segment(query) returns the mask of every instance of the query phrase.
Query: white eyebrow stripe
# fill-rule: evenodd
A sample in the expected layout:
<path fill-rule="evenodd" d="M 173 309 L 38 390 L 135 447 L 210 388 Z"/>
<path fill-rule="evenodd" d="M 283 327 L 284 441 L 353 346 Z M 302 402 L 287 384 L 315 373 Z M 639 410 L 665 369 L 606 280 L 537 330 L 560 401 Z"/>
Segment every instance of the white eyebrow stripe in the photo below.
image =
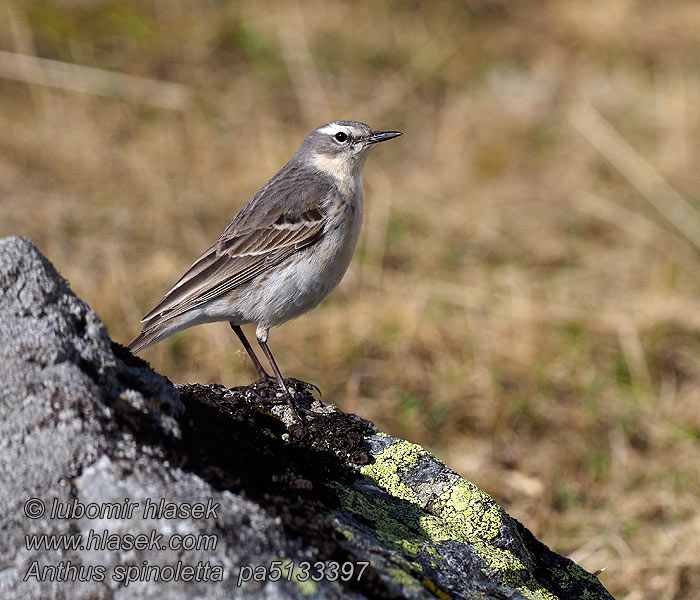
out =
<path fill-rule="evenodd" d="M 330 134 L 339 131 L 349 131 L 349 128 L 335 124 L 329 124 L 319 130 L 320 133 Z"/>

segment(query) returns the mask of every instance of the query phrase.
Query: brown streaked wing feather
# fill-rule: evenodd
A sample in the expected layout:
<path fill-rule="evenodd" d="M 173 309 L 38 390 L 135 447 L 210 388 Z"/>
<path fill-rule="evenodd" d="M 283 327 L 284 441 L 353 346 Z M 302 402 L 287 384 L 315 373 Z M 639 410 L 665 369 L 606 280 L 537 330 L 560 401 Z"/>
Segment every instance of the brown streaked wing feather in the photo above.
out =
<path fill-rule="evenodd" d="M 266 270 L 281 262 L 302 248 L 316 242 L 322 233 L 326 220 L 319 210 L 312 209 L 299 215 L 283 213 L 268 226 L 233 234 L 225 234 L 197 260 L 154 309 L 143 318 L 143 322 L 152 320 L 159 321 L 158 317 L 172 318 L 222 295 L 251 280 Z"/>

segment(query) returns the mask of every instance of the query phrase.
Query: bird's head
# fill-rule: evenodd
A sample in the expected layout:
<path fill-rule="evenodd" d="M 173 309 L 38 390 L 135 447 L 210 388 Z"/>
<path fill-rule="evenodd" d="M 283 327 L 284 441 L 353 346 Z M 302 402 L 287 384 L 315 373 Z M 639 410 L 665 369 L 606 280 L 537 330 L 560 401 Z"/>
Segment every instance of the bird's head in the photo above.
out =
<path fill-rule="evenodd" d="M 321 126 L 306 137 L 297 154 L 310 163 L 318 170 L 337 178 L 344 178 L 354 175 L 359 175 L 370 148 L 377 143 L 389 140 L 402 135 L 399 131 L 375 131 L 364 123 L 352 121 L 334 121 Z"/>

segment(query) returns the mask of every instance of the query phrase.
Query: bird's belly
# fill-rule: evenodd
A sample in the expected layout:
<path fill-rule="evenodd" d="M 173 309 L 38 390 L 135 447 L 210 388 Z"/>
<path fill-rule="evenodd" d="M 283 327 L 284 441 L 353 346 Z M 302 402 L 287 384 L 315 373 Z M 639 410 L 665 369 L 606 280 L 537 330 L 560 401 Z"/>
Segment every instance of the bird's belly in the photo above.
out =
<path fill-rule="evenodd" d="M 327 235 L 315 245 L 289 258 L 283 267 L 270 273 L 266 286 L 263 314 L 258 323 L 269 326 L 277 325 L 294 318 L 315 307 L 339 284 L 350 263 L 357 240 L 349 236 Z"/>
<path fill-rule="evenodd" d="M 265 272 L 244 287 L 238 289 L 228 298 L 222 299 L 209 309 L 213 312 L 225 312 L 227 319 L 240 324 L 253 323 L 268 327 L 273 327 L 299 316 L 315 307 L 337 286 L 350 264 L 359 235 L 360 226 L 353 223 L 351 227 L 339 228 L 329 231 L 315 244 L 301 250 Z"/>

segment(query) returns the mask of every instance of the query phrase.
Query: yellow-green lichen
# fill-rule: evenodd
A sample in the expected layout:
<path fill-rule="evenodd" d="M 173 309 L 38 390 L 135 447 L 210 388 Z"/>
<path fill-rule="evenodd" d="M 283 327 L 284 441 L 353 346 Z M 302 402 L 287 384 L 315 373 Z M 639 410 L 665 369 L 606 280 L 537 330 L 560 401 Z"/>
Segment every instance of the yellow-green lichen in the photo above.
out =
<path fill-rule="evenodd" d="M 567 570 L 571 576 L 578 580 L 584 580 L 588 581 L 592 583 L 599 583 L 598 579 L 594 574 L 590 573 L 575 563 L 571 563 L 567 566 Z"/>
<path fill-rule="evenodd" d="M 571 585 L 571 577 L 567 572 L 560 569 L 551 569 L 552 577 L 557 583 L 560 587 L 565 588 L 569 588 Z"/>
<path fill-rule="evenodd" d="M 446 541 L 457 541 L 470 545 L 483 562 L 485 573 L 498 572 L 504 584 L 521 592 L 525 597 L 541 600 L 556 600 L 556 596 L 544 588 L 513 553 L 505 549 L 493 546 L 493 541 L 498 535 L 504 522 L 505 514 L 498 504 L 486 493 L 470 482 L 456 478 L 438 497 L 432 496 L 429 513 L 417 493 L 402 481 L 403 475 L 418 464 L 421 458 L 429 455 L 423 448 L 405 441 L 397 441 L 375 457 L 374 464 L 362 467 L 360 471 L 365 479 L 374 483 L 394 498 L 390 499 L 372 494 L 366 495 L 356 488 L 336 487 L 343 507 L 373 522 L 375 535 L 407 561 L 407 570 L 395 569 L 391 571 L 404 582 L 417 580 L 407 571 L 410 564 L 420 573 L 423 569 L 416 559 L 422 550 L 438 560 L 445 558 L 440 552 L 438 543 Z M 596 579 L 578 567 L 568 570 L 573 579 Z M 420 582 L 440 598 L 444 594 L 428 578 Z M 563 584 L 570 584 L 569 578 L 561 578 Z"/>
<path fill-rule="evenodd" d="M 402 569 L 398 568 L 386 568 L 385 571 L 397 582 L 407 587 L 415 589 L 420 589 L 421 585 L 411 574 Z"/>
<path fill-rule="evenodd" d="M 520 586 L 516 588 L 524 597 L 530 600 L 559 600 L 559 598 L 540 586 L 535 590 L 525 587 Z"/>
<path fill-rule="evenodd" d="M 477 536 L 483 539 L 492 539 L 497 536 L 503 523 L 504 514 L 502 510 L 488 494 L 472 483 L 462 479 L 455 482 L 433 505 L 433 511 L 456 528 L 460 529 L 462 534 L 471 538 Z"/>
<path fill-rule="evenodd" d="M 431 580 L 424 578 L 422 581 L 423 584 L 429 591 L 442 600 L 451 600 L 451 596 L 442 590 Z"/>
<path fill-rule="evenodd" d="M 488 502 L 480 500 L 473 505 L 466 502 L 454 504 L 445 501 L 445 496 L 455 495 L 462 498 L 462 489 L 450 490 L 437 500 L 433 507 L 435 514 L 425 514 L 421 519 L 421 526 L 426 532 L 429 538 L 435 542 L 450 540 L 455 540 L 474 545 L 480 541 L 491 541 L 497 536 L 503 523 L 503 513 L 499 506 L 489 498 Z M 466 482 L 460 482 L 454 487 L 459 488 L 466 488 Z"/>
<path fill-rule="evenodd" d="M 418 503 L 418 496 L 401 481 L 401 475 L 409 470 L 417 464 L 419 459 L 428 453 L 422 447 L 405 441 L 400 441 L 391 445 L 381 454 L 376 456 L 373 464 L 362 467 L 360 471 L 364 478 L 374 483 L 395 497 L 411 502 Z"/>
<path fill-rule="evenodd" d="M 341 530 L 340 532 L 349 542 L 353 542 L 355 538 L 355 534 L 352 531 L 348 530 Z"/>
<path fill-rule="evenodd" d="M 337 488 L 343 506 L 353 512 L 361 515 L 375 524 L 375 533 L 379 539 L 401 553 L 405 557 L 416 557 L 426 537 L 421 533 L 419 525 L 420 509 L 410 504 L 403 512 L 401 520 L 397 519 L 395 506 L 377 498 L 370 499 L 355 489 L 345 488 Z"/>
<path fill-rule="evenodd" d="M 411 503 L 412 508 L 403 507 L 398 522 L 395 515 L 396 507 L 376 499 L 370 502 L 361 494 L 347 489 L 345 499 L 354 505 L 353 509 L 377 524 L 379 537 L 396 549 L 405 551 L 414 558 L 422 548 L 437 558 L 442 556 L 434 545 L 439 542 L 455 540 L 472 545 L 485 560 L 488 566 L 495 570 L 515 569 L 524 571 L 524 566 L 510 553 L 478 542 L 490 540 L 497 536 L 503 521 L 503 512 L 490 496 L 469 482 L 458 480 L 442 495 L 433 502 L 433 514 L 424 511 L 417 494 L 402 481 L 402 475 L 418 464 L 419 459 L 428 453 L 420 446 L 404 441 L 397 441 L 375 458 L 375 464 L 361 468 L 362 475 L 393 496 Z"/>
<path fill-rule="evenodd" d="M 531 573 L 528 573 L 527 579 L 523 582 L 521 578 L 518 585 L 513 584 L 512 586 L 520 592 L 525 597 L 532 600 L 560 600 L 557 596 L 545 589 L 534 577 Z M 507 582 L 504 578 L 504 583 L 508 583 Z"/>
<path fill-rule="evenodd" d="M 413 568 L 418 572 L 422 572 L 423 570 L 423 565 L 417 562 L 414 561 L 410 563 Z"/>

